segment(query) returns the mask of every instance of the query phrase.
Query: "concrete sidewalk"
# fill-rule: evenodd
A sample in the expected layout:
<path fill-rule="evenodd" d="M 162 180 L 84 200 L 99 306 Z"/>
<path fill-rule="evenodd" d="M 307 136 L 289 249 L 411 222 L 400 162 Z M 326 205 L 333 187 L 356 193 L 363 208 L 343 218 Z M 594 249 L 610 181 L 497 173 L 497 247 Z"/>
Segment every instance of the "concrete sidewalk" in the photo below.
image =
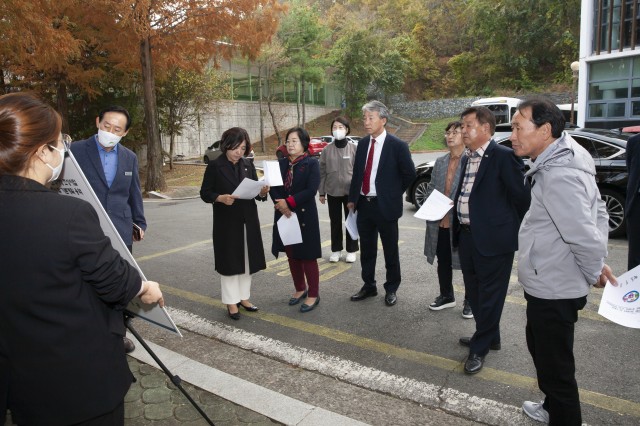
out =
<path fill-rule="evenodd" d="M 191 395 L 216 424 L 265 424 L 278 423 L 290 425 L 347 425 L 370 424 L 437 425 L 512 424 L 533 425 L 522 413 L 519 407 L 513 407 L 443 388 L 433 389 L 433 385 L 422 383 L 416 384 L 405 378 L 392 376 L 382 372 L 371 372 L 362 366 L 333 357 L 325 360 L 307 349 L 291 347 L 284 348 L 282 343 L 219 323 L 205 320 L 192 314 L 172 309 L 171 315 L 185 337 L 181 338 L 136 319 L 134 326 L 170 371 L 184 380 Z M 166 425 L 179 424 L 207 425 L 161 371 L 154 368 L 155 363 L 138 342 L 130 363 L 136 376 L 141 378 L 127 395 L 126 406 L 127 425 L 158 424 Z"/>

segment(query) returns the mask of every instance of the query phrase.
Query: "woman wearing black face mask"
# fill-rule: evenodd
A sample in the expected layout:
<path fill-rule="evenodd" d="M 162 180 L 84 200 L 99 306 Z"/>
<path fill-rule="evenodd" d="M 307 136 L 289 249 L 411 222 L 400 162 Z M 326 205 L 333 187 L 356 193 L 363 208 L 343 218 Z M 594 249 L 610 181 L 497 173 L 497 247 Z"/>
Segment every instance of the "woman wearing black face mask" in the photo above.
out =
<path fill-rule="evenodd" d="M 16 93 L 0 97 L 0 266 L 0 409 L 0 424 L 4 424 L 7 408 L 11 411 L 13 424 L 69 425 L 124 424 L 124 397 L 132 381 L 123 346 L 124 325 L 121 312 L 137 294 L 146 303 L 164 303 L 157 282 L 142 282 L 139 273 L 113 249 L 109 240 L 101 230 L 97 214 L 88 202 L 51 191 L 45 185 L 59 177 L 68 146 L 61 134 L 61 118 L 52 108 L 28 94 Z"/>
<path fill-rule="evenodd" d="M 349 122 L 343 117 L 336 117 L 332 123 L 332 133 L 335 141 L 325 147 L 320 158 L 320 172 L 321 180 L 319 190 L 320 197 L 319 199 L 322 204 L 328 203 L 331 231 L 331 249 L 332 253 L 329 258 L 330 262 L 339 262 L 343 246 L 343 211 L 345 220 L 348 214 L 347 203 L 357 145 L 348 141 L 346 137 L 350 132 Z M 345 261 L 349 263 L 355 262 L 358 249 L 358 241 L 351 238 L 348 232 L 346 232 L 346 253 Z"/>

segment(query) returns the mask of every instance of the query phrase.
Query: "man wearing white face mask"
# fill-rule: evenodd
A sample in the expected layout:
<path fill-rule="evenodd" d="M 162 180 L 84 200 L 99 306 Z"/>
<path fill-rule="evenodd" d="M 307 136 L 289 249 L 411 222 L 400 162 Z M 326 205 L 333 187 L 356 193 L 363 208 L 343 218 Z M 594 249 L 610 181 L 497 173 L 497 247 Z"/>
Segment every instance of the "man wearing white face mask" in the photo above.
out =
<path fill-rule="evenodd" d="M 112 106 L 102 110 L 96 120 L 97 134 L 85 140 L 75 142 L 71 144 L 71 151 L 94 191 L 122 239 L 131 252 L 133 242 L 143 238 L 146 227 L 138 169 L 138 161 L 134 152 L 119 144 L 122 137 L 126 136 L 131 125 L 130 115 L 127 110 L 119 106 Z M 125 338 L 125 347 L 128 353 L 134 349 L 133 342 Z M 140 228 L 139 237 L 133 233 L 134 225 Z"/>
<path fill-rule="evenodd" d="M 331 249 L 332 253 L 329 258 L 330 262 L 339 262 L 343 246 L 343 225 L 342 214 L 346 218 L 348 214 L 347 206 L 349 189 L 351 181 L 354 161 L 357 145 L 348 141 L 346 137 L 350 131 L 349 123 L 345 117 L 336 117 L 331 124 L 334 141 L 325 147 L 320 158 L 320 173 L 321 179 L 319 189 L 319 200 L 323 204 L 328 201 L 331 231 Z M 346 253 L 345 262 L 350 263 L 356 262 L 356 251 L 358 251 L 358 241 L 351 238 L 350 233 L 346 232 Z"/>

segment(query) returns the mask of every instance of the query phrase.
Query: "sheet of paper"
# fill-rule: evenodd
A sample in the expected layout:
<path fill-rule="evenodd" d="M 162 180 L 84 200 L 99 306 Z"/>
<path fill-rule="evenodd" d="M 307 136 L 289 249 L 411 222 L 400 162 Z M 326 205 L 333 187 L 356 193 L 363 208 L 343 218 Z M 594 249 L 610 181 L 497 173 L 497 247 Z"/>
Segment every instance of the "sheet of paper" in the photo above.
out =
<path fill-rule="evenodd" d="M 350 210 L 347 217 L 345 221 L 345 224 L 346 228 L 350 235 L 352 239 L 357 240 L 359 239 L 359 235 L 357 227 L 357 212 L 352 212 L 354 211 Z"/>
<path fill-rule="evenodd" d="M 278 161 L 264 161 L 263 166 L 264 180 L 267 185 L 271 187 L 278 186 L 282 186 L 283 184 L 279 163 Z"/>
<path fill-rule="evenodd" d="M 441 220 L 449 211 L 453 206 L 453 201 L 440 192 L 434 189 L 430 195 L 420 208 L 414 215 L 415 218 L 431 221 Z"/>
<path fill-rule="evenodd" d="M 616 323 L 627 327 L 636 328 L 640 328 L 640 265 L 616 278 L 619 286 L 615 287 L 608 282 L 604 289 L 599 308 L 598 313 L 608 319 Z"/>
<path fill-rule="evenodd" d="M 256 181 L 248 178 L 244 178 L 240 185 L 236 188 L 232 194 L 233 195 L 240 199 L 253 199 L 259 194 L 261 190 L 265 185 L 265 181 Z"/>
<path fill-rule="evenodd" d="M 300 226 L 296 213 L 292 213 L 292 215 L 288 218 L 284 215 L 277 221 L 277 225 L 279 234 L 282 241 L 285 246 L 302 243 L 302 237 L 301 233 Z"/>

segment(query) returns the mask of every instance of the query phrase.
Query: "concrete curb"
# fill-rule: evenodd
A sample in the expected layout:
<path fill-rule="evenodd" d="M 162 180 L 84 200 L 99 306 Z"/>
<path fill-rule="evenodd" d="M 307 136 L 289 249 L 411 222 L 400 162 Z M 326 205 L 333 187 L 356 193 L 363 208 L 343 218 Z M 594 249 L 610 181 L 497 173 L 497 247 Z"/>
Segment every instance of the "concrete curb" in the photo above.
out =
<path fill-rule="evenodd" d="M 492 425 L 531 425 L 536 424 L 524 415 L 520 407 L 513 406 L 461 392 L 455 389 L 446 388 L 373 369 L 354 362 L 292 345 L 209 320 L 188 312 L 172 308 L 168 308 L 173 320 L 179 327 L 199 335 L 219 340 L 223 342 L 309 371 L 313 371 L 367 389 L 417 403 L 432 409 L 443 411 L 457 417 Z M 265 414 L 255 408 L 245 406 L 253 410 Z"/>
<path fill-rule="evenodd" d="M 288 425 L 311 426 L 317 426 L 331 424 L 335 425 L 358 426 L 366 424 L 330 411 L 302 402 L 223 372 L 150 342 L 146 342 L 172 373 L 179 376 L 183 380 L 206 391 L 261 414 L 271 419 Z M 144 349 L 137 347 L 135 351 L 127 355 L 140 361 L 160 369 L 156 362 Z M 129 334 L 128 338 L 135 338 Z"/>

